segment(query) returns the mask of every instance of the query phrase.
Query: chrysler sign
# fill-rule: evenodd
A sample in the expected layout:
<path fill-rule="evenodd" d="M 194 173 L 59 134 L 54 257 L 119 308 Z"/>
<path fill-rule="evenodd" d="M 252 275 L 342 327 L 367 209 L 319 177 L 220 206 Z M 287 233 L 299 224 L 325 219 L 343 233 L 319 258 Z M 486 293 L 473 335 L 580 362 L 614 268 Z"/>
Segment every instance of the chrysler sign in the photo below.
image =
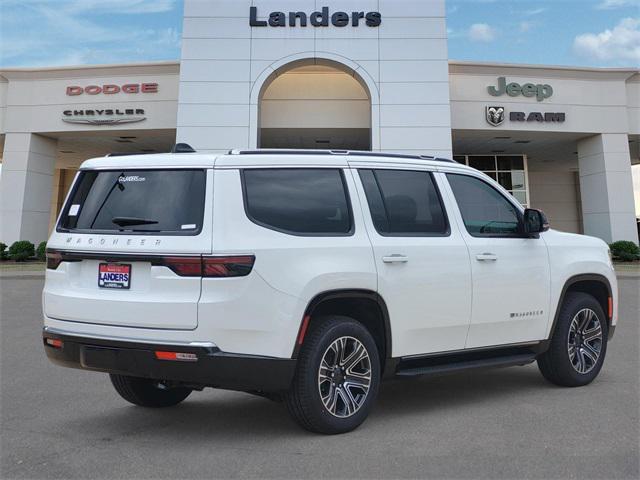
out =
<path fill-rule="evenodd" d="M 268 20 L 258 20 L 258 8 L 254 6 L 250 8 L 250 15 L 249 22 L 251 27 L 265 27 L 269 26 L 274 27 L 297 27 L 295 26 L 306 27 L 309 23 L 314 27 L 327 27 L 331 24 L 335 27 L 345 27 L 349 25 L 357 27 L 362 23 L 370 27 L 379 27 L 383 18 L 379 12 L 372 12 L 356 11 L 349 13 L 341 11 L 331 13 L 329 7 L 323 7 L 318 11 L 308 14 L 300 11 L 287 13 L 279 11 L 271 12 L 268 16 Z"/>
<path fill-rule="evenodd" d="M 87 124 L 100 126 L 107 125 L 115 125 L 140 122 L 146 119 L 145 110 L 137 108 L 126 108 L 122 109 L 116 108 L 102 108 L 98 109 L 86 109 L 64 110 L 62 120 L 67 123 L 76 124 Z"/>

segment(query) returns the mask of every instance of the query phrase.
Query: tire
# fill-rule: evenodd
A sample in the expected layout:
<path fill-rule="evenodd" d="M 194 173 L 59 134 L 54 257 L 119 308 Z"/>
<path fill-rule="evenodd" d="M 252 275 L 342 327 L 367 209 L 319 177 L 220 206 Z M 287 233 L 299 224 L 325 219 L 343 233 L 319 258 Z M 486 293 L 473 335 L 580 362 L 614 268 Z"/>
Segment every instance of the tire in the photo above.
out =
<path fill-rule="evenodd" d="M 538 358 L 538 366 L 543 376 L 550 382 L 560 386 L 571 387 L 577 387 L 589 384 L 596 378 L 602 367 L 606 354 L 608 334 L 608 325 L 606 316 L 599 302 L 591 295 L 580 292 L 568 292 L 559 312 L 557 323 L 547 351 Z"/>
<path fill-rule="evenodd" d="M 118 394 L 124 399 L 133 404 L 138 406 L 154 408 L 161 408 L 174 406 L 178 404 L 188 397 L 192 390 L 188 388 L 181 387 L 164 389 L 160 387 L 157 380 L 119 375 L 114 374 L 110 374 L 110 378 L 113 385 Z"/>
<path fill-rule="evenodd" d="M 380 381 L 380 362 L 376 344 L 370 333 L 363 325 L 351 318 L 339 316 L 328 316 L 315 319 L 315 327 L 308 333 L 300 352 L 292 386 L 285 398 L 285 402 L 292 417 L 305 429 L 313 432 L 325 434 L 338 434 L 352 431 L 365 421 L 376 398 Z M 362 360 L 352 363 L 357 357 Z M 324 359 L 326 365 L 321 368 Z"/>

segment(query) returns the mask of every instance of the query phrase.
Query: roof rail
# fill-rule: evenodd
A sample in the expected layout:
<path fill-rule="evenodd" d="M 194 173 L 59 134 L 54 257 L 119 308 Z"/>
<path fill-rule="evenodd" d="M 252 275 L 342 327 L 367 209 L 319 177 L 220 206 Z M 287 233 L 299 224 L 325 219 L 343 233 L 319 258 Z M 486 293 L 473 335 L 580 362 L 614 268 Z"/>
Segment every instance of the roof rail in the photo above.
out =
<path fill-rule="evenodd" d="M 393 153 L 376 152 L 366 151 L 336 150 L 322 150 L 300 149 L 261 149 L 257 150 L 229 150 L 228 155 L 342 155 L 356 157 L 367 157 L 392 158 L 422 160 L 437 161 L 451 163 L 458 163 L 454 161 L 456 160 L 435 157 L 426 155 L 416 155 Z"/>
<path fill-rule="evenodd" d="M 117 152 L 113 153 L 109 153 L 104 156 L 107 157 L 120 157 L 124 156 L 143 155 L 150 155 L 155 153 L 157 152 Z"/>
<path fill-rule="evenodd" d="M 172 148 L 170 153 L 196 153 L 196 150 L 192 148 L 189 144 L 183 143 L 176 143 Z M 147 155 L 154 154 L 160 152 L 119 152 L 117 153 L 109 153 L 104 156 L 107 157 L 115 157 L 135 155 Z"/>
<path fill-rule="evenodd" d="M 171 150 L 171 153 L 196 153 L 196 150 L 188 144 L 186 143 L 176 143 Z"/>

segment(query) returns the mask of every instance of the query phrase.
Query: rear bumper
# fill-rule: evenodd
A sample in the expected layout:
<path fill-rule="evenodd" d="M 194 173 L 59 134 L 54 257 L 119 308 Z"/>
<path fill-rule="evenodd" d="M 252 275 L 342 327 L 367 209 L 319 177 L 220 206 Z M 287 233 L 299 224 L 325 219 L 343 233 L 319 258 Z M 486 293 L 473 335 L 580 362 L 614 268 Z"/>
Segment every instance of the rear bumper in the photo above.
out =
<path fill-rule="evenodd" d="M 296 360 L 232 354 L 220 351 L 217 347 L 184 345 L 169 345 L 140 343 L 81 337 L 57 333 L 45 328 L 42 333 L 44 348 L 49 360 L 56 364 L 67 367 L 102 372 L 163 380 L 224 389 L 247 391 L 278 392 L 288 390 L 294 375 Z M 155 351 L 188 353 L 197 355 L 197 361 L 158 360 Z M 62 346 L 58 348 L 48 344 L 47 339 L 62 340 Z"/>

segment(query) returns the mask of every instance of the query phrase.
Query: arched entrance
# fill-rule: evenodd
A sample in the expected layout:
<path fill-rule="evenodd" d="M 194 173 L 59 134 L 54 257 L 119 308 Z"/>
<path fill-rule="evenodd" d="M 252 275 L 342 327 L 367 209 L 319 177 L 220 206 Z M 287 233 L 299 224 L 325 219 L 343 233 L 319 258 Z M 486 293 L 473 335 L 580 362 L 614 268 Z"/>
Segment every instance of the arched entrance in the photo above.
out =
<path fill-rule="evenodd" d="M 260 148 L 331 149 L 372 150 L 372 101 L 368 86 L 357 72 L 336 61 L 321 59 L 303 59 L 286 64 L 273 72 L 262 85 L 258 105 L 258 130 L 257 143 Z"/>

